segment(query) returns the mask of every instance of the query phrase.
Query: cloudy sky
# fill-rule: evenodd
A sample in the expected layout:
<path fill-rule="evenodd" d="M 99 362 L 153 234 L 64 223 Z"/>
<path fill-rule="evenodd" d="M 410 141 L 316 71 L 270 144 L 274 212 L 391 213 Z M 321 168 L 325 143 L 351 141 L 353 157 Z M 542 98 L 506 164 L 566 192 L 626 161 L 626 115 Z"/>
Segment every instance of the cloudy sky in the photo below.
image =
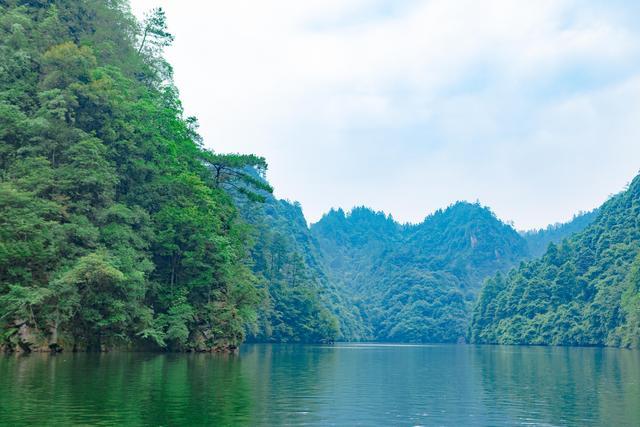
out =
<path fill-rule="evenodd" d="M 165 9 L 176 43 L 167 51 L 187 114 L 198 116 L 206 145 L 218 152 L 255 153 L 266 157 L 270 165 L 268 175 L 278 197 L 300 201 L 307 219 L 312 223 L 331 207 L 366 205 L 389 213 L 402 222 L 419 222 L 430 212 L 458 200 L 479 201 L 522 230 L 570 219 L 576 211 L 592 209 L 623 188 L 640 168 L 640 2 L 615 0 L 585 1 L 432 0 L 418 1 L 347 0 L 226 1 L 132 0 L 132 9 L 137 15 L 159 4 Z"/>

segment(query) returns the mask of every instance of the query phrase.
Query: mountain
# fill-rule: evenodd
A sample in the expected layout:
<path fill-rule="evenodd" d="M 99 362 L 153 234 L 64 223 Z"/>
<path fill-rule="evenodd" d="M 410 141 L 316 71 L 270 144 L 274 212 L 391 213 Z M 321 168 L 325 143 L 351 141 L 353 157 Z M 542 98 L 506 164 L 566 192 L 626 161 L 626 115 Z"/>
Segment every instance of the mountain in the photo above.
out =
<path fill-rule="evenodd" d="M 156 8 L 142 24 L 132 16 L 125 1 L 0 1 L 0 311 L 0 349 L 25 351 L 106 350 L 114 348 L 195 351 L 233 348 L 244 339 L 245 325 L 252 322 L 262 294 L 249 267 L 248 235 L 228 191 L 232 187 L 253 198 L 252 189 L 266 190 L 265 186 L 243 172 L 247 166 L 264 173 L 265 160 L 251 155 L 218 155 L 202 148 L 196 121 L 183 115 L 178 93 L 171 80 L 171 68 L 162 58 L 162 48 L 172 43 L 163 11 Z"/>
<path fill-rule="evenodd" d="M 627 190 L 613 197 L 600 207 L 593 222 L 581 232 L 557 244 L 551 244 L 542 257 L 525 263 L 506 274 L 499 274 L 487 281 L 474 309 L 471 330 L 471 340 L 478 343 L 622 346 L 638 347 L 640 335 L 640 178 L 636 176 Z"/>
<path fill-rule="evenodd" d="M 403 227 L 395 222 L 392 217 L 365 207 L 356 207 L 347 214 L 341 209 L 328 211 L 317 223 L 311 225 L 311 233 L 317 240 L 327 267 L 333 279 L 341 282 L 345 291 L 350 292 L 357 291 L 359 286 L 367 280 L 359 280 L 359 276 L 371 274 L 379 260 L 383 258 L 386 253 L 397 248 L 399 243 L 402 239 L 402 231 Z"/>
<path fill-rule="evenodd" d="M 571 235 L 581 231 L 593 222 L 597 215 L 597 209 L 589 212 L 582 212 L 574 216 L 570 222 L 553 224 L 543 229 L 520 232 L 527 243 L 531 257 L 534 258 L 542 256 L 547 249 L 550 243 L 558 243 Z"/>
<path fill-rule="evenodd" d="M 340 210 L 330 212 L 310 228 L 331 271 L 331 277 L 345 292 L 350 294 L 363 314 L 372 339 L 386 341 L 434 342 L 455 342 L 465 337 L 472 303 L 485 277 L 509 268 L 528 255 L 525 240 L 512 228 L 498 220 L 491 211 L 477 204 L 459 202 L 443 210 L 439 210 L 417 225 L 400 225 L 389 216 L 364 208 L 356 208 L 349 215 Z"/>
<path fill-rule="evenodd" d="M 329 279 L 320 257 L 315 239 L 311 234 L 299 204 L 277 199 L 269 194 L 265 194 L 266 201 L 259 204 L 249 202 L 239 203 L 240 210 L 245 221 L 252 226 L 253 244 L 251 252 L 254 272 L 258 278 L 259 287 L 265 290 L 266 297 L 258 310 L 258 322 L 249 332 L 248 340 L 256 342 L 330 342 L 336 340 L 350 341 L 365 338 L 359 313 L 353 310 L 353 303 Z"/>
<path fill-rule="evenodd" d="M 469 335 L 474 342 L 637 346 L 640 333 L 639 180 L 594 212 L 577 216 L 572 222 L 520 235 L 481 205 L 460 202 L 432 214 L 419 224 L 399 224 L 390 216 L 361 206 L 350 211 L 332 210 L 309 229 L 298 204 L 276 199 L 266 179 L 266 159 L 250 154 L 219 154 L 204 148 L 194 118 L 185 116 L 162 49 L 172 42 L 162 9 L 153 9 L 142 23 L 133 18 L 126 1 L 0 0 L 0 349 L 10 351 L 103 351 L 113 349 L 185 351 L 232 350 L 245 339 L 262 342 L 329 342 L 334 340 L 436 342 L 459 342 Z"/>

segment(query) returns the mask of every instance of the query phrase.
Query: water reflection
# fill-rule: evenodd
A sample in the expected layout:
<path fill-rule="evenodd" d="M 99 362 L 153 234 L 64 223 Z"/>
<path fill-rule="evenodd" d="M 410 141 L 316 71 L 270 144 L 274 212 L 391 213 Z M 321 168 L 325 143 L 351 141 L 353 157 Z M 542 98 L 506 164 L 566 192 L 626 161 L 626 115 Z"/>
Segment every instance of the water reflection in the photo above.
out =
<path fill-rule="evenodd" d="M 640 354 L 635 351 L 589 348 L 505 347 L 485 347 L 473 352 L 473 372 L 480 378 L 483 403 L 494 406 L 495 412 L 509 415 L 520 422 L 534 422 L 555 425 L 640 425 Z"/>
<path fill-rule="evenodd" d="M 332 346 L 246 345 L 237 356 L 202 354 L 135 354 L 128 353 L 0 356 L 0 425 L 46 424 L 137 425 L 421 425 L 640 425 L 640 352 L 610 349 L 519 347 L 341 345 Z"/>

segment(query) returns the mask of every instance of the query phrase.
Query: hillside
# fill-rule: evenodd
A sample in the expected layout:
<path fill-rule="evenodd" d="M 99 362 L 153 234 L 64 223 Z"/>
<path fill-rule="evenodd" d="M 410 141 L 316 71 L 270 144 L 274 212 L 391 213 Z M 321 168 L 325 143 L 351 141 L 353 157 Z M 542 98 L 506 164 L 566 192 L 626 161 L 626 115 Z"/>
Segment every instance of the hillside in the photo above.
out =
<path fill-rule="evenodd" d="M 301 343 L 343 341 L 458 342 L 468 338 L 479 343 L 638 346 L 640 331 L 640 178 L 597 210 L 541 230 L 519 233 L 478 203 L 458 202 L 429 216 L 420 224 L 399 224 L 392 216 L 363 207 L 332 210 L 308 228 L 300 205 L 275 198 L 266 179 L 267 160 L 251 154 L 221 154 L 205 148 L 195 117 L 186 117 L 163 50 L 173 42 L 162 8 L 153 9 L 141 23 L 132 16 L 127 1 L 0 1 L 0 325 L 1 351 L 107 351 L 113 349 L 168 351 L 227 351 L 244 341 Z"/>
<path fill-rule="evenodd" d="M 366 338 L 366 332 L 362 330 L 363 322 L 348 296 L 340 291 L 329 278 L 318 252 L 317 243 L 311 235 L 299 205 L 265 194 L 265 203 L 239 203 L 243 219 L 252 226 L 252 248 L 253 270 L 258 278 L 258 286 L 265 291 L 266 297 L 258 309 L 258 322 L 249 331 L 248 341 L 260 342 L 330 342 L 336 340 L 351 341 Z"/>
<path fill-rule="evenodd" d="M 232 186 L 251 199 L 254 191 L 270 189 L 242 171 L 249 166 L 264 174 L 265 160 L 251 155 L 218 155 L 202 148 L 195 119 L 185 117 L 162 50 L 172 42 L 162 9 L 154 9 L 143 23 L 133 18 L 126 2 L 60 1 L 0 2 L 0 265 L 0 347 L 6 350 L 36 351 L 132 349 L 205 350 L 233 348 L 244 339 L 245 325 L 253 323 L 261 295 L 248 264 L 248 234 L 227 191 Z"/>
<path fill-rule="evenodd" d="M 461 202 L 432 214 L 418 225 L 399 225 L 392 218 L 365 208 L 357 208 L 347 215 L 340 211 L 331 211 L 310 228 L 317 239 L 334 281 L 352 295 L 372 332 L 372 339 L 387 341 L 436 342 L 454 342 L 465 337 L 471 304 L 484 278 L 512 266 L 527 255 L 526 242 L 512 228 L 499 221 L 489 210 L 478 205 Z"/>
<path fill-rule="evenodd" d="M 533 230 L 520 232 L 526 241 L 529 249 L 530 256 L 534 258 L 542 256 L 547 249 L 550 243 L 558 243 L 570 236 L 581 231 L 592 223 L 597 216 L 597 210 L 593 210 L 589 212 L 583 212 L 575 215 L 570 222 L 553 224 L 545 228 L 537 230 Z"/>
<path fill-rule="evenodd" d="M 542 257 L 524 264 L 505 275 L 498 275 L 487 282 L 474 310 L 471 337 L 476 343 L 580 345 L 638 346 L 640 310 L 639 282 L 640 256 L 640 177 L 636 177 L 627 190 L 613 197 L 600 208 L 593 223 L 582 231 L 557 245 L 551 245 Z"/>

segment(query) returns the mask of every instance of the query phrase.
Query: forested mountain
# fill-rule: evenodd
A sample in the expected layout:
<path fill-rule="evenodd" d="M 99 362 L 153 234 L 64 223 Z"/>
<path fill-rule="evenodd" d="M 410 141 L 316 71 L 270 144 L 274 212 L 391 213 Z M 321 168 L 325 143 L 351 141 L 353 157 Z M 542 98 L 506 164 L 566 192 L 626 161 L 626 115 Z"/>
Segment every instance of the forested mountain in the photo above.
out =
<path fill-rule="evenodd" d="M 640 178 L 636 176 L 627 190 L 611 198 L 599 210 L 593 223 L 581 232 L 558 244 L 551 244 L 542 258 L 527 262 L 505 275 L 500 274 L 487 281 L 474 310 L 471 337 L 474 342 L 483 343 L 574 345 L 605 345 L 638 347 L 640 334 Z"/>
<path fill-rule="evenodd" d="M 371 273 L 383 257 L 389 252 L 397 248 L 402 239 L 402 226 L 394 221 L 392 217 L 365 207 L 356 207 L 347 214 L 341 209 L 328 211 L 317 223 L 311 225 L 311 232 L 319 243 L 324 260 L 334 280 L 339 280 L 347 292 L 357 291 L 359 286 L 367 282 Z"/>
<path fill-rule="evenodd" d="M 247 228 L 241 224 L 233 201 L 225 189 L 233 187 L 247 198 L 254 198 L 253 190 L 269 190 L 269 186 L 242 171 L 249 166 L 263 174 L 267 164 L 258 156 L 217 155 L 201 147 L 194 119 L 183 117 L 180 101 L 171 80 L 171 68 L 162 58 L 162 48 L 172 41 L 161 9 L 154 10 L 143 23 L 136 22 L 124 1 L 0 0 L 0 247 L 0 345 L 6 349 L 40 350 L 45 349 L 101 350 L 116 347 L 203 350 L 233 346 L 242 341 L 246 325 L 255 322 L 256 309 L 263 296 L 250 269 Z"/>
<path fill-rule="evenodd" d="M 465 337 L 471 305 L 484 278 L 512 266 L 527 255 L 526 242 L 514 229 L 498 220 L 493 213 L 477 204 L 460 202 L 433 214 L 417 225 L 398 225 L 392 218 L 365 208 L 356 208 L 349 215 L 340 210 L 330 212 L 310 228 L 318 241 L 332 273 L 333 280 L 350 293 L 365 316 L 372 339 L 391 341 L 434 342 L 454 342 Z"/>
<path fill-rule="evenodd" d="M 269 194 L 265 194 L 266 200 L 264 204 L 239 203 L 243 217 L 253 228 L 253 244 L 251 252 L 254 261 L 253 270 L 258 278 L 259 287 L 265 291 L 266 298 L 262 301 L 258 314 L 258 322 L 250 329 L 249 340 L 263 342 L 330 342 L 336 340 L 361 340 L 367 335 L 362 329 L 363 322 L 349 298 L 330 281 L 318 253 L 317 243 L 311 234 L 299 204 L 277 199 Z"/>
<path fill-rule="evenodd" d="M 471 338 L 476 342 L 637 346 L 640 333 L 640 230 L 639 214 L 640 178 L 594 213 L 577 216 L 571 223 L 519 234 L 481 205 L 460 202 L 429 216 L 419 225 L 399 224 L 392 217 L 360 206 L 350 212 L 332 210 L 309 229 L 299 205 L 274 198 L 265 177 L 266 161 L 254 155 L 218 154 L 204 148 L 194 118 L 185 117 L 162 50 L 172 42 L 162 9 L 153 9 L 142 23 L 133 18 L 125 1 L 0 0 L 0 329 L 0 348 L 7 350 L 105 350 L 115 348 L 192 351 L 233 348 L 245 339 L 263 342 L 328 342 L 336 340 L 455 342 L 467 336 L 472 307 L 484 280 L 489 276 L 474 311 Z M 542 258 L 510 267 L 544 252 Z"/>
<path fill-rule="evenodd" d="M 558 243 L 571 235 L 581 231 L 593 222 L 597 215 L 597 209 L 589 212 L 582 212 L 574 216 L 572 220 L 566 223 L 559 223 L 550 225 L 546 228 L 542 229 L 521 232 L 527 243 L 531 258 L 542 256 L 547 249 L 550 243 Z"/>

